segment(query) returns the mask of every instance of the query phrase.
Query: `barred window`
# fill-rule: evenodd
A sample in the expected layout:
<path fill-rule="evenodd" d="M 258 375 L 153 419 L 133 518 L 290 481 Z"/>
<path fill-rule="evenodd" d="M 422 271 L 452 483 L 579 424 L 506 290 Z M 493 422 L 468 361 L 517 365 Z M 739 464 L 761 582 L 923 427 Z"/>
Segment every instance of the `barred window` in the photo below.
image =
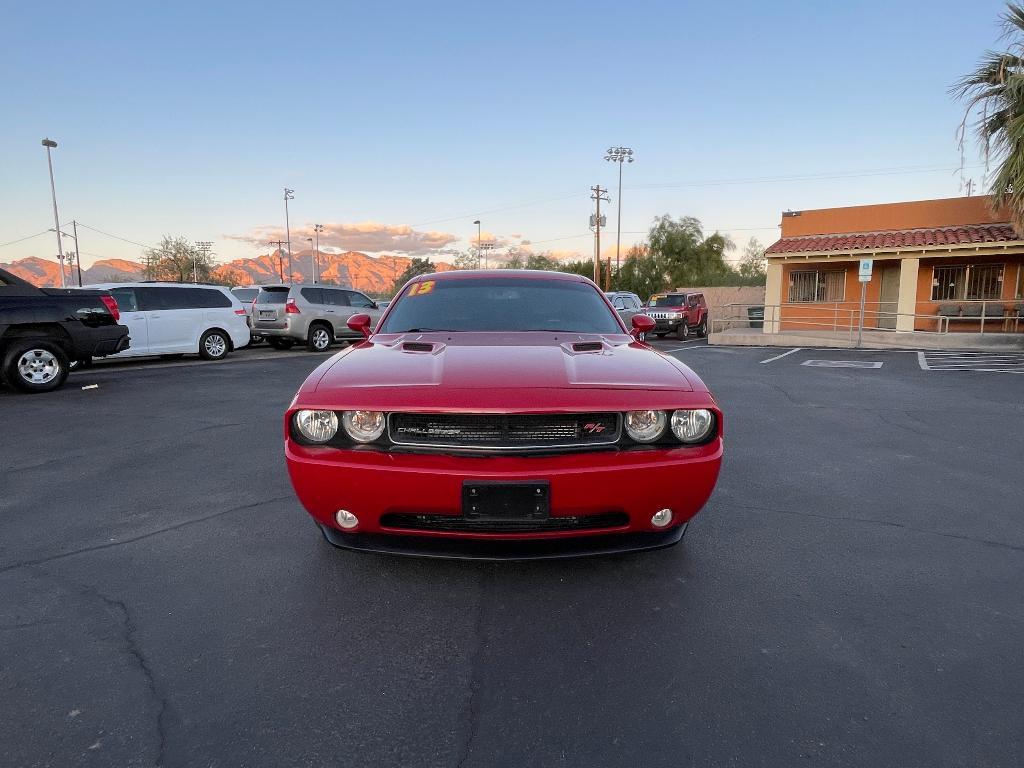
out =
<path fill-rule="evenodd" d="M 933 267 L 932 301 L 962 300 L 966 301 L 997 300 L 1001 297 L 1004 265 L 1000 264 L 990 264 L 986 265 L 964 265 Z"/>
<path fill-rule="evenodd" d="M 830 302 L 840 302 L 844 300 L 846 276 L 845 270 L 829 270 L 825 271 L 808 270 L 790 272 L 789 293 L 788 302 L 793 303 Z"/>

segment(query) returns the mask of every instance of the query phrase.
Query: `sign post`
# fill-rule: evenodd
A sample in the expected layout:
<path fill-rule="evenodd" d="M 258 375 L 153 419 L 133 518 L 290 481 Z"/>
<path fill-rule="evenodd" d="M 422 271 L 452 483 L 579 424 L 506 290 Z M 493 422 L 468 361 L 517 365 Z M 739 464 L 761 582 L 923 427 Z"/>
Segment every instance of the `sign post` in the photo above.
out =
<path fill-rule="evenodd" d="M 861 259 L 859 263 L 859 273 L 858 278 L 861 285 L 859 317 L 857 346 L 859 349 L 862 345 L 862 336 L 864 324 L 865 307 L 866 299 L 866 288 L 871 279 L 873 263 L 873 259 Z"/>

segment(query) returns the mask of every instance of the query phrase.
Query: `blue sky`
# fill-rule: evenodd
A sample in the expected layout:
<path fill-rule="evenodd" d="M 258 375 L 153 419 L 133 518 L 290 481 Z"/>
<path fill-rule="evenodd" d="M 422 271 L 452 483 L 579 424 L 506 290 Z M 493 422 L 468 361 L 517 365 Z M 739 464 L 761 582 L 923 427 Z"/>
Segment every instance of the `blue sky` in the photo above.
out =
<path fill-rule="evenodd" d="M 531 241 L 532 249 L 591 253 L 589 186 L 600 182 L 617 198 L 615 167 L 602 159 L 605 148 L 619 143 L 634 148 L 637 160 L 624 171 L 622 242 L 638 241 L 656 214 L 693 215 L 743 244 L 751 234 L 770 244 L 783 210 L 959 195 L 959 155 L 954 133 L 962 113 L 946 88 L 998 42 L 1000 3 L 992 0 L 915 2 L 799 3 L 585 2 L 64 3 L 7 5 L 0 61 L 6 118 L 0 122 L 0 244 L 53 227 L 43 136 L 59 141 L 54 160 L 61 217 L 146 245 L 169 233 L 213 242 L 223 260 L 268 252 L 262 242 L 284 226 L 282 187 L 295 188 L 291 211 L 293 250 L 305 246 L 303 230 L 314 221 L 330 225 L 323 244 L 421 254 L 468 247 L 476 217 L 501 242 Z M 139 259 L 139 246 L 80 229 L 84 264 L 98 257 Z M 52 234 L 0 248 L 0 261 L 54 254 Z M 972 147 L 967 174 L 981 181 L 983 170 Z M 605 241 L 614 242 L 613 210 Z"/>

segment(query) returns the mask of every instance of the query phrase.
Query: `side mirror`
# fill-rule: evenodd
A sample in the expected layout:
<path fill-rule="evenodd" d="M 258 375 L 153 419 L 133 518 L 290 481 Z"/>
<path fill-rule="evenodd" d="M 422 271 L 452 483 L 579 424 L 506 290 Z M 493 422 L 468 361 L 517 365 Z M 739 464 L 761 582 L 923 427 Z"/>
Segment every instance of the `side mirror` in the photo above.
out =
<path fill-rule="evenodd" d="M 632 317 L 632 336 L 642 341 L 646 334 L 652 332 L 656 326 L 656 322 L 649 316 L 642 314 L 637 314 Z"/>
<path fill-rule="evenodd" d="M 369 315 L 365 314 L 355 314 L 350 317 L 347 322 L 348 327 L 352 330 L 361 333 L 367 339 L 371 336 L 371 319 Z"/>

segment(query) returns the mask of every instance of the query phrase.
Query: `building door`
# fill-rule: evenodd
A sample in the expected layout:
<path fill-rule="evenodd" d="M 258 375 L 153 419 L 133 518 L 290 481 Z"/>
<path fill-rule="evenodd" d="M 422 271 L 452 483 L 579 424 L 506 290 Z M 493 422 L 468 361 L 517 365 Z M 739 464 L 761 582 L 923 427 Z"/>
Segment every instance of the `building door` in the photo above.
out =
<path fill-rule="evenodd" d="M 900 267 L 897 263 L 884 265 L 880 271 L 879 313 L 877 319 L 876 327 L 880 329 L 896 329 L 896 314 L 898 305 L 900 274 Z"/>

